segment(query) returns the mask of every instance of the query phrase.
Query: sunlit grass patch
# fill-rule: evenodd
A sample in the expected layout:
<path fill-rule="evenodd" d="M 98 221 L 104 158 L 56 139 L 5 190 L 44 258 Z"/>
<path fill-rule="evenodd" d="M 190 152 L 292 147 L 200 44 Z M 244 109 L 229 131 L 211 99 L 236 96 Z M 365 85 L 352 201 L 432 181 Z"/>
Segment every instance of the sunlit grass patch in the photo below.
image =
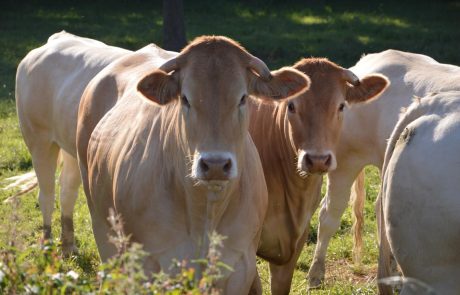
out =
<path fill-rule="evenodd" d="M 357 38 L 359 41 L 361 43 L 365 45 L 369 43 L 371 40 L 371 38 L 369 36 L 359 35 L 358 34 Z"/>
<path fill-rule="evenodd" d="M 323 17 L 312 15 L 305 15 L 296 12 L 291 15 L 291 19 L 295 22 L 300 24 L 309 25 L 318 24 L 322 24 L 327 23 L 327 19 Z"/>
<path fill-rule="evenodd" d="M 84 16 L 79 13 L 72 7 L 64 11 L 62 10 L 54 10 L 54 11 L 46 9 L 41 9 L 37 10 L 35 14 L 37 18 L 46 19 L 67 20 L 80 20 L 84 18 Z"/>
<path fill-rule="evenodd" d="M 371 24 L 383 26 L 392 26 L 400 28 L 408 28 L 412 25 L 406 20 L 401 18 L 392 17 L 385 15 L 379 15 L 366 13 L 352 12 L 345 12 L 339 15 L 338 19 L 342 21 L 353 22 L 360 22 L 364 24 L 368 23 Z"/>
<path fill-rule="evenodd" d="M 253 10 L 246 8 L 240 7 L 236 9 L 236 14 L 241 18 L 250 20 L 251 19 L 263 17 L 268 15 L 267 14 L 266 10 L 261 9 Z"/>

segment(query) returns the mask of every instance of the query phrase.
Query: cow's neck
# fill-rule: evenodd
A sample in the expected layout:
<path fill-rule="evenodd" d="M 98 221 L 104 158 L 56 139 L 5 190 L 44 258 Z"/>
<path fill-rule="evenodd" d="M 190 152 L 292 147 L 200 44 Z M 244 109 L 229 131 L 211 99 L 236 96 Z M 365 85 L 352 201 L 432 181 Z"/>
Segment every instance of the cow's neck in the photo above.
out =
<path fill-rule="evenodd" d="M 276 165 L 282 169 L 275 170 L 277 182 L 273 187 L 268 183 L 269 199 L 272 198 L 278 201 L 277 208 L 269 205 L 269 210 L 279 210 L 278 208 L 283 207 L 285 214 L 287 214 L 286 220 L 300 232 L 297 234 L 301 235 L 305 228 L 305 221 L 307 216 L 312 209 L 311 202 L 312 196 L 318 187 L 318 182 L 321 182 L 321 176 L 311 175 L 305 177 L 301 177 L 298 172 L 296 167 L 297 161 L 297 152 L 291 141 L 289 125 L 286 107 L 285 105 L 279 105 L 276 121 L 277 126 L 274 131 L 276 135 L 277 140 L 280 144 L 280 149 L 273 151 L 279 154 L 275 157 L 280 160 Z M 283 188 L 283 193 L 279 193 L 279 188 Z"/>
<path fill-rule="evenodd" d="M 234 180 L 221 192 L 213 192 L 203 185 L 197 185 L 196 181 L 190 178 L 189 173 L 191 168 L 190 165 L 191 151 L 187 149 L 188 145 L 184 141 L 182 137 L 184 133 L 183 124 L 179 118 L 177 110 L 172 109 L 163 112 L 169 119 L 163 120 L 164 128 L 162 128 L 165 142 L 164 159 L 164 166 L 165 174 L 173 178 L 174 187 L 175 205 L 183 209 L 186 213 L 186 231 L 185 235 L 192 239 L 199 250 L 197 254 L 201 258 L 206 256 L 209 245 L 209 236 L 212 232 L 217 230 L 224 214 L 229 204 L 231 195 L 235 190 L 240 180 Z M 172 173 L 167 173 L 168 169 Z M 167 167 L 174 167 L 171 169 Z"/>
<path fill-rule="evenodd" d="M 312 212 L 319 201 L 320 195 L 321 176 L 310 176 L 303 178 L 299 175 L 296 169 L 297 158 L 296 151 L 291 143 L 289 126 L 286 111 L 286 107 L 282 104 L 275 106 L 254 105 L 251 108 L 251 134 L 256 145 L 263 164 L 269 195 L 269 203 L 262 236 L 262 246 L 265 237 L 270 236 L 267 240 L 274 241 L 274 245 L 265 245 L 269 247 L 281 247 L 279 253 L 268 251 L 269 255 L 291 255 L 292 245 L 282 245 L 286 243 L 297 243 L 308 225 Z M 282 236 L 289 234 L 288 241 Z M 265 256 L 269 261 L 271 257 Z"/>
<path fill-rule="evenodd" d="M 189 221 L 191 226 L 190 233 L 192 236 L 199 237 L 206 233 L 210 233 L 218 228 L 220 222 L 229 202 L 229 194 L 226 189 L 223 192 L 217 193 L 210 191 L 205 188 L 189 187 L 186 190 L 185 200 L 189 213 Z"/>

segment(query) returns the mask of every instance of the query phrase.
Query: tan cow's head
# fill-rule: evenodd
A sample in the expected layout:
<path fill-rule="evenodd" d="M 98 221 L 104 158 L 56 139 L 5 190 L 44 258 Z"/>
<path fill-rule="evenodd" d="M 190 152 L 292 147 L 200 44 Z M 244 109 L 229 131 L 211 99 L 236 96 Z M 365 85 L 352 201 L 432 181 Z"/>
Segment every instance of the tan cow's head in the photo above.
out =
<path fill-rule="evenodd" d="M 175 58 L 167 62 L 158 69 L 145 77 L 138 83 L 138 89 L 145 97 L 160 105 L 176 103 L 177 118 L 182 130 L 181 136 L 186 143 L 191 158 L 190 175 L 192 179 L 208 184 L 216 181 L 225 183 L 239 175 L 240 160 L 242 162 L 244 141 L 248 139 L 248 111 L 245 103 L 249 95 L 255 95 L 264 99 L 283 99 L 307 90 L 309 86 L 309 78 L 298 70 L 287 69 L 271 72 L 263 62 L 250 54 L 241 46 L 229 38 L 214 36 L 204 36 L 196 39 L 190 44 Z"/>
<path fill-rule="evenodd" d="M 360 80 L 354 73 L 335 64 L 324 58 L 308 58 L 298 62 L 294 67 L 309 76 L 311 80 L 310 90 L 290 100 L 283 103 L 289 123 L 291 141 L 297 153 L 298 160 L 297 168 L 301 175 L 312 173 L 324 173 L 334 170 L 337 164 L 335 154 L 336 147 L 342 127 L 344 112 L 349 105 L 357 104 L 373 100 L 386 89 L 389 84 L 388 79 L 382 75 L 376 74 L 365 76 Z"/>

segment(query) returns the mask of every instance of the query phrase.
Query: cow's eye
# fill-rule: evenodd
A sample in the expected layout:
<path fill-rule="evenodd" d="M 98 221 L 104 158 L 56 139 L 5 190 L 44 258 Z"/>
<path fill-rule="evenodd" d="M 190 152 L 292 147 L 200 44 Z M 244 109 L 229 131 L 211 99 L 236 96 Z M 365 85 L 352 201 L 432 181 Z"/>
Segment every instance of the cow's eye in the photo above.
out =
<path fill-rule="evenodd" d="M 291 113 L 295 113 L 296 111 L 295 106 L 293 102 L 289 102 L 288 105 L 288 111 Z"/>
<path fill-rule="evenodd" d="M 183 96 L 182 94 L 181 99 L 182 104 L 189 108 L 190 108 L 190 104 L 186 96 L 184 94 Z"/>
<path fill-rule="evenodd" d="M 345 103 L 341 103 L 339 106 L 339 110 L 338 108 L 339 112 L 343 112 L 343 111 L 345 107 Z"/>
<path fill-rule="evenodd" d="M 247 96 L 245 93 L 241 98 L 239 104 L 239 106 L 242 106 L 246 104 Z"/>

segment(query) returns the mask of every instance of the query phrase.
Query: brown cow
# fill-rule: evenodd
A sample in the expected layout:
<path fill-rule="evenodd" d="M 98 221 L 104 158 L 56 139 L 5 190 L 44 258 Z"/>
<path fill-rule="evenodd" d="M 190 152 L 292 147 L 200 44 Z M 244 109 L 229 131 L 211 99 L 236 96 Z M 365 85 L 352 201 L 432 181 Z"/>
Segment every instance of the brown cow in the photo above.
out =
<path fill-rule="evenodd" d="M 250 132 L 261 158 L 269 193 L 268 211 L 264 222 L 260 245 L 257 254 L 270 262 L 272 294 L 288 294 L 295 265 L 308 235 L 310 219 L 319 204 L 321 194 L 322 174 L 332 170 L 336 167 L 335 151 L 341 129 L 344 112 L 349 105 L 370 101 L 383 92 L 390 82 L 383 76 L 376 74 L 365 76 L 360 80 L 352 72 L 324 59 L 312 58 L 299 61 L 294 67 L 311 77 L 311 86 L 310 90 L 294 98 L 277 104 L 251 103 L 251 115 Z"/>
<path fill-rule="evenodd" d="M 129 54 L 106 68 L 90 82 L 81 100 L 77 130 L 77 148 L 83 182 L 93 223 L 93 229 L 101 258 L 105 260 L 115 253 L 114 247 L 108 243 L 107 236 L 110 232 L 107 220 L 109 209 L 113 208 L 123 217 L 125 234 L 129 234 L 132 241 L 141 243 L 149 255 L 143 263 L 147 271 L 168 271 L 173 257 L 180 260 L 202 258 L 208 246 L 208 234 L 214 230 L 227 237 L 222 250 L 222 261 L 235 270 L 225 274 L 219 286 L 227 294 L 247 294 L 256 277 L 256 253 L 267 205 L 267 190 L 258 153 L 248 132 L 249 116 L 246 101 L 248 95 L 255 95 L 265 100 L 282 99 L 306 90 L 309 83 L 308 77 L 295 69 L 283 69 L 271 73 L 263 62 L 251 55 L 237 43 L 225 37 L 202 37 L 195 40 L 178 55 L 159 67 L 158 57 L 147 52 Z"/>

